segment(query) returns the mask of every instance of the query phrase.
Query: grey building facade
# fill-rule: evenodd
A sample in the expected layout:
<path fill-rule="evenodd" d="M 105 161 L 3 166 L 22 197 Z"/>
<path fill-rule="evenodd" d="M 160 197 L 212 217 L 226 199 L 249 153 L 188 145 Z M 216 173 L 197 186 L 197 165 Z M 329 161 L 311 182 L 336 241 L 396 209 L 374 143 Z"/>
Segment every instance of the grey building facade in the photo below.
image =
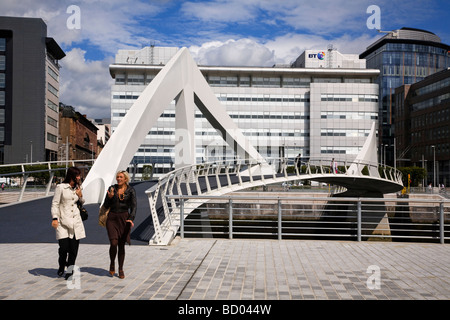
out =
<path fill-rule="evenodd" d="M 52 160 L 57 160 L 58 144 L 59 68 L 58 61 L 66 55 L 53 38 L 47 37 L 47 27 L 43 20 L 39 18 L 0 17 L 0 163 L 8 164 Z"/>
<path fill-rule="evenodd" d="M 333 54 L 337 56 L 338 52 L 314 50 L 323 53 L 319 57 L 313 53 L 305 55 L 297 61 L 301 65 L 311 65 L 312 67 L 279 66 L 269 67 L 238 67 L 198 66 L 216 96 L 233 120 L 261 155 L 268 158 L 288 157 L 293 159 L 300 153 L 304 161 L 313 158 L 353 160 L 361 149 L 370 131 L 373 122 L 377 122 L 378 85 L 374 82 L 380 71 L 365 69 L 365 61 L 353 56 L 345 56 L 343 60 L 353 61 L 352 68 L 344 67 L 326 59 Z M 115 81 L 111 88 L 111 126 L 113 131 L 145 88 L 153 79 L 178 48 L 161 48 L 155 47 L 132 51 L 119 51 L 114 64 L 110 65 L 110 72 Z M 161 115 L 154 127 L 150 128 L 147 136 L 134 156 L 133 163 L 137 168 L 136 178 L 140 178 L 144 165 L 153 164 L 155 176 L 170 171 L 174 158 L 175 103 L 173 101 Z M 197 110 L 195 116 L 195 128 L 196 158 L 197 162 L 214 161 L 233 158 L 234 154 L 216 130 L 209 124 L 204 116 Z M 316 59 L 323 59 L 327 65 L 326 69 L 315 65 Z"/>

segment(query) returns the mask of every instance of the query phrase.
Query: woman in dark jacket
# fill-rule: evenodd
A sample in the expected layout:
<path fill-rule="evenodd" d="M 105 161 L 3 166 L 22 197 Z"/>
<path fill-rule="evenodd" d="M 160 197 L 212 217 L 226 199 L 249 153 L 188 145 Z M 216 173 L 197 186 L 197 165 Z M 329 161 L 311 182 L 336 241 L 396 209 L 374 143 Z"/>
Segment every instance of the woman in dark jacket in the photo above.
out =
<path fill-rule="evenodd" d="M 129 174 L 125 171 L 119 171 L 116 175 L 116 179 L 117 183 L 109 188 L 104 202 L 104 206 L 110 209 L 106 223 L 106 227 L 110 244 L 109 254 L 110 256 L 110 273 L 112 277 L 115 273 L 115 260 L 117 254 L 118 256 L 119 274 L 119 278 L 125 278 L 123 268 L 125 256 L 125 243 L 130 243 L 130 230 L 134 225 L 133 221 L 136 214 L 136 196 L 134 188 L 129 185 Z"/>

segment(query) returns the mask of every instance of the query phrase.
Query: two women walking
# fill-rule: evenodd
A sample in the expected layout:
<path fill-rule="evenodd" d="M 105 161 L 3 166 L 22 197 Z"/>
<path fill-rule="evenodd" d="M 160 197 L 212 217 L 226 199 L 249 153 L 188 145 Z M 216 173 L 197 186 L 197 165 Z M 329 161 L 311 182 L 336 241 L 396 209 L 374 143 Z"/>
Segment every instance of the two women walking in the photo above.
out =
<path fill-rule="evenodd" d="M 84 226 L 79 210 L 77 206 L 77 201 L 84 203 L 81 187 L 81 170 L 75 167 L 71 167 L 67 171 L 64 181 L 56 187 L 51 208 L 52 222 L 52 226 L 56 231 L 56 238 L 59 244 L 58 254 L 59 254 L 58 262 L 59 266 L 57 274 L 60 276 L 64 275 L 65 267 L 74 266 L 77 257 L 80 239 L 86 238 Z M 110 210 L 108 216 L 106 223 L 107 234 L 110 242 L 109 257 L 110 255 L 110 263 L 109 272 L 112 277 L 115 273 L 115 263 L 116 255 L 118 258 L 118 274 L 121 279 L 125 277 L 123 268 L 125 256 L 125 243 L 130 243 L 130 233 L 136 213 L 136 194 L 134 188 L 129 185 L 129 174 L 125 171 L 119 171 L 116 175 L 116 179 L 117 183 L 109 187 L 103 205 Z M 71 275 L 69 271 L 64 278 L 68 279 Z"/>

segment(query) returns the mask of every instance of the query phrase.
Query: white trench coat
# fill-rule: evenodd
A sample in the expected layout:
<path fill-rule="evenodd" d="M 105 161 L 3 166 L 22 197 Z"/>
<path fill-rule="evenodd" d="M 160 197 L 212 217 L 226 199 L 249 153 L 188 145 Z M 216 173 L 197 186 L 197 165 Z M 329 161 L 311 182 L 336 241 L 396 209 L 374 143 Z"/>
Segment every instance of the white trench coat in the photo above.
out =
<path fill-rule="evenodd" d="M 55 190 L 51 208 L 51 214 L 53 219 L 58 218 L 58 226 L 56 229 L 56 239 L 73 238 L 75 237 L 78 240 L 86 237 L 83 223 L 76 204 L 78 200 L 78 196 L 68 183 L 62 183 L 57 185 Z M 83 197 L 80 202 L 84 203 Z"/>

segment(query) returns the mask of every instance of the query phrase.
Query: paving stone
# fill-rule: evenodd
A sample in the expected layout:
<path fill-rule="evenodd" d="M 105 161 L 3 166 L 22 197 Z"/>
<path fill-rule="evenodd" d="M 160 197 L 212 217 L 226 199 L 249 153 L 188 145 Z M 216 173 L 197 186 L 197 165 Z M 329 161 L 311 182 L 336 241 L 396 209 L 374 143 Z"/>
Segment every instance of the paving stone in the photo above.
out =
<path fill-rule="evenodd" d="M 126 246 L 125 279 L 108 276 L 109 261 L 107 245 L 81 244 L 77 261 L 80 270 L 78 288 L 75 281 L 71 288 L 63 278 L 57 276 L 57 244 L 39 243 L 28 243 L 0 244 L 0 300 L 28 299 L 51 300 L 173 300 L 177 299 L 214 300 L 289 300 L 312 299 L 345 300 L 349 299 L 362 300 L 450 299 L 450 244 L 360 242 L 330 241 L 218 239 L 177 239 L 171 245 L 163 248 L 155 246 Z M 368 278 L 378 276 L 379 287 L 369 286 Z M 380 273 L 376 275 L 367 271 L 369 266 L 379 266 Z"/>

